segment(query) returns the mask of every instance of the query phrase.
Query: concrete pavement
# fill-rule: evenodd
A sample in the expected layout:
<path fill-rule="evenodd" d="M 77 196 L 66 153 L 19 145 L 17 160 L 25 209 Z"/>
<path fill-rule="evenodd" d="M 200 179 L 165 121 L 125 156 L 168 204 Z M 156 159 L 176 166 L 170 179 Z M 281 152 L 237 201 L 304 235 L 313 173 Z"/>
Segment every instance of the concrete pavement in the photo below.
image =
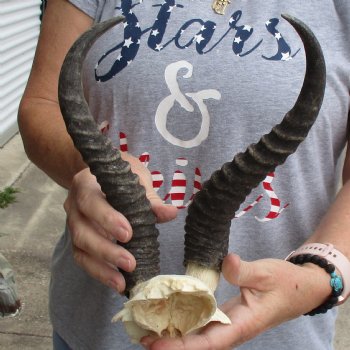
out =
<path fill-rule="evenodd" d="M 20 190 L 17 196 L 17 201 L 5 209 L 0 210 L 0 250 L 12 265 L 16 273 L 16 279 L 18 291 L 23 304 L 23 308 L 19 316 L 11 318 L 0 319 L 0 349 L 15 350 L 29 349 L 44 350 L 52 349 L 51 342 L 52 329 L 49 320 L 47 303 L 50 261 L 52 250 L 64 226 L 65 219 L 62 204 L 65 197 L 65 191 L 55 184 L 43 173 L 30 162 L 25 155 L 20 137 L 16 135 L 0 152 L 0 189 L 11 184 Z"/>
<path fill-rule="evenodd" d="M 0 189 L 12 185 L 20 190 L 17 196 L 17 201 L 5 209 L 0 209 L 0 250 L 10 262 L 15 270 L 19 294 L 23 304 L 23 308 L 19 316 L 10 318 L 0 319 L 0 349 L 15 350 L 51 350 L 51 328 L 49 320 L 47 307 L 50 261 L 52 250 L 64 226 L 65 218 L 62 206 L 66 193 L 30 162 L 25 155 L 20 137 L 16 135 L 4 148 L 0 149 Z M 337 324 L 337 333 L 335 344 L 335 350 L 350 350 L 350 344 L 350 301 L 339 308 L 340 314 Z"/>

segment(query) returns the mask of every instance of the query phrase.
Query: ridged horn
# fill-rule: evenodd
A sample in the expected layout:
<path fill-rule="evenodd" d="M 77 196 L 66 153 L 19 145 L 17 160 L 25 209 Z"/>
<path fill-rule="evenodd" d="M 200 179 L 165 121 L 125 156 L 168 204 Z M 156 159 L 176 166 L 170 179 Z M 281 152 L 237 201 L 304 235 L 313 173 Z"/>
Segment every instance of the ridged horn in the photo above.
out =
<path fill-rule="evenodd" d="M 133 273 L 122 272 L 126 281 L 126 295 L 137 284 L 160 274 L 159 255 L 158 231 L 155 226 L 156 219 L 151 209 L 150 203 L 146 197 L 144 187 L 140 185 L 138 176 L 132 173 L 129 163 L 122 160 L 120 152 L 114 147 L 109 139 L 101 134 L 84 97 L 81 75 L 82 66 L 85 56 L 95 41 L 110 28 L 122 22 L 125 18 L 119 17 L 95 25 L 75 42 L 67 54 L 61 69 L 59 80 L 59 104 L 68 131 L 76 147 L 81 154 L 83 159 L 90 169 L 92 174 L 96 176 L 97 180 L 106 196 L 108 203 L 114 208 L 127 217 L 133 229 L 133 238 L 126 244 L 119 243 L 135 256 L 137 266 Z"/>
<path fill-rule="evenodd" d="M 232 162 L 225 163 L 222 168 L 214 173 L 208 181 L 204 183 L 202 190 L 196 194 L 192 203 L 189 207 L 185 227 L 185 265 L 195 264 L 219 271 L 223 258 L 227 256 L 231 221 L 248 194 L 264 180 L 268 173 L 272 172 L 279 165 L 283 164 L 288 156 L 294 153 L 299 145 L 305 138 L 317 117 L 323 101 L 326 82 L 326 69 L 322 50 L 316 38 L 310 29 L 301 21 L 288 15 L 282 15 L 295 29 L 302 39 L 306 55 L 306 70 L 303 85 L 299 96 L 293 108 L 286 114 L 281 123 L 272 128 L 270 133 L 263 136 L 258 143 L 250 145 L 244 153 L 240 153 L 235 156 Z"/>

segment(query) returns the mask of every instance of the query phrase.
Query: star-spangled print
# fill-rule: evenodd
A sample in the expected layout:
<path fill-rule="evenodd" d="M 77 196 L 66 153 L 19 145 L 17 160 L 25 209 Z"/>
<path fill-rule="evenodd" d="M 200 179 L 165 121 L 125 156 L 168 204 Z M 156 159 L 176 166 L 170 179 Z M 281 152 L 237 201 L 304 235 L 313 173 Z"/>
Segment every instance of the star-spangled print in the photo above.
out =
<path fill-rule="evenodd" d="M 160 44 L 162 42 L 166 27 L 172 12 L 176 7 L 175 0 L 165 0 L 161 7 L 157 17 L 151 30 L 151 34 L 148 40 L 148 46 L 155 51 L 159 51 L 163 49 L 165 45 L 164 46 Z"/>
<path fill-rule="evenodd" d="M 111 79 L 124 69 L 131 65 L 136 59 L 143 36 L 148 33 L 147 46 L 156 53 L 162 53 L 170 44 L 181 50 L 188 49 L 192 46 L 199 55 L 209 54 L 213 52 L 215 48 L 222 44 L 224 38 L 231 38 L 231 51 L 237 57 L 242 58 L 254 52 L 262 44 L 263 39 L 258 40 L 253 37 L 254 27 L 242 21 L 243 12 L 237 9 L 229 18 L 226 29 L 222 33 L 222 27 L 219 29 L 214 21 L 197 18 L 188 19 L 171 33 L 168 27 L 171 18 L 175 18 L 177 14 L 186 9 L 186 2 L 182 0 L 161 0 L 151 6 L 159 9 L 152 25 L 144 28 L 138 19 L 136 12 L 138 6 L 142 5 L 142 0 L 137 1 L 127 0 L 121 0 L 121 6 L 116 8 L 125 18 L 123 30 L 124 39 L 102 55 L 95 66 L 95 78 L 97 82 L 105 82 Z M 270 34 L 274 36 L 277 44 L 277 53 L 271 56 L 262 55 L 258 57 L 272 61 L 288 61 L 299 52 L 300 48 L 293 54 L 291 48 L 277 29 L 279 21 L 276 17 L 265 22 L 264 26 Z M 121 50 L 107 71 L 101 68 L 102 62 L 111 54 L 118 50 Z M 214 39 L 214 33 L 220 30 L 222 35 Z M 190 39 L 184 40 L 186 35 L 187 39 L 190 32 Z M 230 50 L 226 50 L 229 56 Z M 251 43 L 249 48 L 247 42 Z"/>
<path fill-rule="evenodd" d="M 132 0 L 123 0 L 121 4 L 122 15 L 125 17 L 124 28 L 124 41 L 113 48 L 104 54 L 99 60 L 96 66 L 95 71 L 95 77 L 96 81 L 100 82 L 104 82 L 111 79 L 123 69 L 132 63 L 136 56 L 139 48 L 141 35 L 141 30 L 140 25 L 136 16 L 132 10 Z M 107 73 L 99 75 L 98 70 L 99 66 L 108 55 L 118 49 L 122 49 L 116 60 L 112 66 Z"/>
<path fill-rule="evenodd" d="M 245 25 L 237 26 L 237 24 L 240 19 L 242 15 L 242 11 L 236 11 L 230 18 L 229 22 L 230 28 L 236 30 L 236 32 L 232 45 L 232 49 L 234 53 L 239 57 L 242 53 L 245 42 L 250 38 L 253 33 L 253 29 L 250 25 Z M 260 45 L 261 41 L 260 42 L 255 46 Z"/>
<path fill-rule="evenodd" d="M 281 34 L 276 28 L 279 22 L 279 19 L 275 18 L 273 18 L 268 21 L 264 24 L 269 32 L 270 33 L 274 36 L 277 41 L 278 45 L 278 51 L 274 56 L 270 57 L 263 56 L 263 58 L 268 59 L 266 60 L 283 61 L 287 61 L 293 58 L 296 54 L 296 53 L 292 55 L 290 46 L 288 45 Z"/>
<path fill-rule="evenodd" d="M 205 54 L 204 49 L 207 45 L 211 39 L 215 31 L 216 27 L 216 23 L 211 21 L 207 21 L 205 22 L 199 19 L 192 19 L 184 24 L 181 28 L 176 35 L 174 40 L 176 47 L 181 49 L 188 48 L 195 42 L 196 44 L 196 51 L 200 54 Z M 184 34 L 186 30 L 195 23 L 201 24 L 200 30 L 185 44 L 181 44 L 181 38 Z"/>

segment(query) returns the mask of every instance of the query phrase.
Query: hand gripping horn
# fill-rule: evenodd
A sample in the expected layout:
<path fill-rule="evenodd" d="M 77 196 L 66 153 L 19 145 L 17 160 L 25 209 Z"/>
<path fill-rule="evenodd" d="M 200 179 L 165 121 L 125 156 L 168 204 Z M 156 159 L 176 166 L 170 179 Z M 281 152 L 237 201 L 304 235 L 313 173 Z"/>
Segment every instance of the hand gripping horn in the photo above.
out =
<path fill-rule="evenodd" d="M 293 26 L 303 41 L 306 55 L 306 72 L 301 92 L 294 106 L 285 116 L 281 122 L 255 144 L 250 145 L 244 153 L 237 154 L 232 161 L 224 164 L 221 169 L 215 172 L 195 196 L 193 202 L 189 207 L 185 227 L 185 254 L 186 276 L 159 276 L 159 246 L 157 240 L 158 232 L 155 226 L 156 219 L 137 176 L 131 172 L 129 164 L 121 159 L 120 152 L 112 146 L 111 141 L 100 133 L 85 101 L 81 79 L 81 71 L 84 58 L 92 45 L 103 33 L 113 26 L 124 20 L 120 17 L 95 25 L 78 39 L 69 51 L 63 63 L 59 80 L 59 103 L 68 131 L 86 163 L 99 182 L 108 202 L 127 217 L 133 229 L 133 237 L 129 243 L 121 244 L 134 255 L 137 263 L 135 271 L 131 273 L 122 272 L 126 280 L 126 294 L 131 293 L 133 297 L 115 318 L 124 320 L 129 334 L 135 342 L 151 331 L 161 335 L 166 332 L 172 336 L 181 335 L 203 326 L 210 321 L 230 322 L 216 308 L 216 303 L 212 293 L 216 288 L 223 258 L 227 255 L 231 221 L 239 207 L 249 193 L 264 180 L 267 174 L 283 163 L 289 155 L 293 154 L 299 145 L 305 138 L 316 119 L 322 104 L 326 81 L 326 68 L 321 48 L 317 40 L 309 28 L 299 20 L 288 15 L 282 15 Z M 185 303 L 191 322 L 184 322 L 184 307 Z M 177 315 L 177 305 L 181 305 L 182 309 Z M 199 311 L 196 319 L 197 309 L 193 309 L 194 305 L 198 306 Z M 198 285 L 197 280 L 204 282 L 202 287 Z M 184 289 L 187 301 L 181 296 Z M 158 316 L 152 311 L 156 307 Z M 204 317 L 204 306 L 208 311 Z"/>

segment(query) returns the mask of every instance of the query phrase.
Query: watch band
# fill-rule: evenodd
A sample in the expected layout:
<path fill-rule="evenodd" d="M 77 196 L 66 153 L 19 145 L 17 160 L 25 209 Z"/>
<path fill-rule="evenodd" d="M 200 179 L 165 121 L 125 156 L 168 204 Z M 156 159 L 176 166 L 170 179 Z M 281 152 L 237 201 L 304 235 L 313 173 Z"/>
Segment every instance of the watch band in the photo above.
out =
<path fill-rule="evenodd" d="M 333 264 L 341 275 L 343 280 L 343 284 L 344 288 L 342 294 L 338 297 L 338 301 L 337 305 L 343 304 L 350 293 L 350 262 L 347 257 L 337 250 L 332 244 L 328 243 L 324 244 L 318 243 L 309 243 L 302 246 L 296 250 L 290 253 L 285 260 L 289 261 L 288 260 L 293 257 L 298 255 L 305 254 L 310 254 L 319 256 L 325 258 L 329 262 Z"/>

